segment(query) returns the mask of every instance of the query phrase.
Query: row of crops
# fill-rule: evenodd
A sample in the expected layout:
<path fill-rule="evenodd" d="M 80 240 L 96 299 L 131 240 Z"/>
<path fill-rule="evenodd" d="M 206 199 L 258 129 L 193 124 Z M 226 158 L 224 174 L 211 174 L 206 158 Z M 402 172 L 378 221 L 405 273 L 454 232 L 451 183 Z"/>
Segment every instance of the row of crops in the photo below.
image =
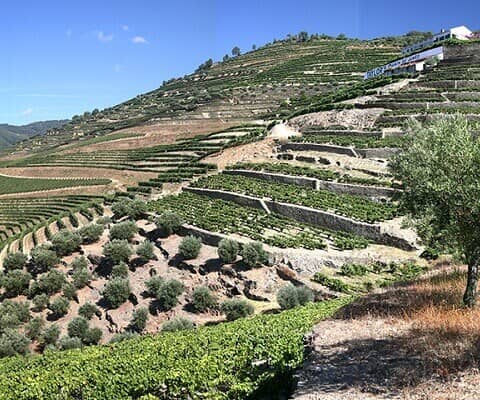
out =
<path fill-rule="evenodd" d="M 48 351 L 41 357 L 16 357 L 3 360 L 0 364 L 0 392 L 3 399 L 21 400 L 42 398 L 87 399 L 107 400 L 114 399 L 137 399 L 148 394 L 160 398 L 223 399 L 245 399 L 260 393 L 273 393 L 286 382 L 278 381 L 302 364 L 304 357 L 303 337 L 318 321 L 334 314 L 338 309 L 353 299 L 348 297 L 340 299 L 311 304 L 275 315 L 263 315 L 210 327 L 203 327 L 195 330 L 141 337 L 114 344 L 60 352 Z"/>
<path fill-rule="evenodd" d="M 65 188 L 72 187 L 100 185 L 108 185 L 111 181 L 108 179 L 86 179 L 82 178 L 60 179 L 34 178 L 23 178 L 0 175 L 0 195 L 16 193 L 30 192 Z"/>
<path fill-rule="evenodd" d="M 300 223 L 296 221 L 273 214 L 267 214 L 265 211 L 253 208 L 239 206 L 231 202 L 218 199 L 213 199 L 188 192 L 184 192 L 177 196 L 167 196 L 150 203 L 150 209 L 158 213 L 170 210 L 180 215 L 186 223 L 211 231 L 226 234 L 236 234 L 280 248 L 291 248 L 324 249 L 327 241 L 340 249 L 365 248 L 369 243 L 366 239 L 343 232 L 334 232 L 314 226 Z"/>
<path fill-rule="evenodd" d="M 391 136 L 382 138 L 363 136 L 335 135 L 304 134 L 300 137 L 291 138 L 293 142 L 309 143 L 328 144 L 343 146 L 352 146 L 356 148 L 402 148 L 406 139 L 402 136 Z"/>
<path fill-rule="evenodd" d="M 264 180 L 240 176 L 225 175 L 221 174 L 202 178 L 193 184 L 193 186 L 205 189 L 222 190 L 264 198 L 269 198 L 275 201 L 296 204 L 322 210 L 335 212 L 336 214 L 341 215 L 361 221 L 372 223 L 391 219 L 398 216 L 398 210 L 396 205 L 390 202 L 384 203 L 380 203 L 358 196 L 343 194 L 338 194 L 324 190 L 316 190 L 294 185 L 268 182 Z"/>

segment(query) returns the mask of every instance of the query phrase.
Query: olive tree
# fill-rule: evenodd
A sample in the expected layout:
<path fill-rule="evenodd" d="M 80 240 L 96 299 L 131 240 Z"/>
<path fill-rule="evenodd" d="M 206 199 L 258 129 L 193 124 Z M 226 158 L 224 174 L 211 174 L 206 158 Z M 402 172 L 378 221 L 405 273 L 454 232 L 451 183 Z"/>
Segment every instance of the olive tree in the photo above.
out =
<path fill-rule="evenodd" d="M 401 201 L 402 206 L 410 215 L 419 235 L 425 244 L 445 247 L 462 257 L 468 266 L 468 275 L 466 288 L 463 299 L 465 305 L 471 307 L 475 306 L 480 266 L 480 228 L 477 223 L 480 219 L 480 142 L 472 131 L 473 126 L 462 116 L 457 115 L 436 120 L 425 126 L 415 123 L 410 124 L 405 150 L 392 159 L 391 169 L 396 179 L 403 181 L 404 191 Z"/>

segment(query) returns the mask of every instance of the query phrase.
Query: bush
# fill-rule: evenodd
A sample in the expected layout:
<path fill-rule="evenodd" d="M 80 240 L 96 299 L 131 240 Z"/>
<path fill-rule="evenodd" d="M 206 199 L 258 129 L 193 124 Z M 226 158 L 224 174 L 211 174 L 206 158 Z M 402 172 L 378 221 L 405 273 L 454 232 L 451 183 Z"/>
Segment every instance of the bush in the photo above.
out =
<path fill-rule="evenodd" d="M 77 337 L 81 339 L 83 341 L 89 328 L 88 323 L 88 322 L 85 318 L 81 317 L 77 317 L 73 319 L 73 320 L 69 322 L 67 330 L 70 337 Z"/>
<path fill-rule="evenodd" d="M 49 246 L 45 245 L 41 245 L 33 249 L 31 253 L 31 257 L 33 264 L 37 267 L 39 271 L 47 271 L 51 269 L 60 262 L 60 260 L 56 252 L 52 250 Z"/>
<path fill-rule="evenodd" d="M 179 230 L 183 223 L 182 218 L 178 214 L 168 211 L 166 211 L 157 218 L 155 222 L 158 228 L 162 230 L 165 234 L 170 235 L 174 233 L 178 233 Z"/>
<path fill-rule="evenodd" d="M 138 231 L 138 228 L 134 221 L 128 221 L 119 223 L 112 226 L 110 230 L 110 239 L 112 240 L 116 239 L 121 240 L 131 240 Z"/>
<path fill-rule="evenodd" d="M 78 233 L 74 233 L 67 230 L 64 230 L 54 235 L 51 239 L 52 245 L 52 249 L 56 252 L 58 256 L 64 256 L 68 255 L 72 253 L 78 249 L 82 242 L 82 238 Z"/>
<path fill-rule="evenodd" d="M 128 279 L 114 278 L 106 283 L 103 291 L 103 295 L 105 299 L 109 304 L 113 308 L 117 308 L 127 300 L 130 294 L 130 288 Z"/>
<path fill-rule="evenodd" d="M 164 282 L 163 278 L 159 276 L 154 276 L 145 282 L 147 289 L 148 296 L 155 297 L 159 289 Z"/>
<path fill-rule="evenodd" d="M 296 288 L 293 284 L 289 283 L 278 290 L 277 296 L 277 301 L 282 309 L 290 309 L 298 306 L 303 305 L 313 300 L 313 295 L 312 291 L 308 288 L 304 286 Z"/>
<path fill-rule="evenodd" d="M 239 245 L 236 241 L 229 239 L 222 239 L 219 243 L 218 250 L 218 254 L 221 260 L 226 263 L 234 263 L 239 253 Z"/>
<path fill-rule="evenodd" d="M 58 344 L 60 349 L 63 350 L 68 350 L 72 349 L 81 348 L 82 346 L 82 342 L 80 338 L 76 337 L 71 337 L 65 336 L 60 339 L 60 340 Z"/>
<path fill-rule="evenodd" d="M 145 202 L 137 199 L 133 200 L 134 199 L 122 199 L 117 201 L 112 204 L 112 211 L 116 218 L 121 218 L 127 215 L 129 218 L 137 220 L 143 216 L 147 210 L 147 206 Z"/>
<path fill-rule="evenodd" d="M 42 346 L 55 345 L 56 345 L 60 335 L 60 329 L 56 324 L 52 324 L 46 328 L 43 332 L 39 340 Z"/>
<path fill-rule="evenodd" d="M 48 306 L 49 302 L 49 296 L 46 294 L 42 293 L 35 296 L 34 297 L 32 301 L 34 305 L 36 311 L 42 311 Z"/>
<path fill-rule="evenodd" d="M 31 319 L 26 326 L 25 330 L 25 334 L 27 338 L 31 340 L 35 340 L 39 338 L 43 327 L 44 325 L 44 321 L 42 317 L 36 317 L 32 319 Z"/>
<path fill-rule="evenodd" d="M 121 342 L 125 340 L 131 339 L 139 337 L 139 334 L 135 332 L 129 331 L 123 331 L 125 332 L 118 333 L 114 335 L 111 339 L 109 343 L 116 343 Z"/>
<path fill-rule="evenodd" d="M 99 224 L 103 226 L 110 224 L 112 221 L 112 219 L 111 218 L 107 216 L 102 216 L 104 217 L 101 217 L 96 220 L 96 224 Z"/>
<path fill-rule="evenodd" d="M 146 262 L 150 260 L 155 259 L 154 248 L 153 244 L 150 241 L 146 240 L 140 244 L 137 248 L 136 250 L 136 254 L 142 259 L 142 261 Z"/>
<path fill-rule="evenodd" d="M 99 327 L 95 327 L 87 330 L 87 331 L 84 338 L 83 339 L 83 343 L 86 345 L 95 345 L 99 343 L 103 335 L 102 331 Z"/>
<path fill-rule="evenodd" d="M 95 304 L 91 303 L 86 303 L 81 306 L 80 307 L 78 311 L 79 315 L 87 320 L 89 320 L 97 313 L 98 309 L 98 308 Z"/>
<path fill-rule="evenodd" d="M 31 341 L 23 335 L 19 333 L 13 329 L 8 329 L 0 334 L 0 357 L 4 357 L 11 356 L 18 354 L 24 354 L 28 353 L 28 347 Z"/>
<path fill-rule="evenodd" d="M 5 289 L 7 296 L 16 296 L 21 295 L 27 293 L 30 281 L 32 277 L 30 273 L 19 270 L 9 270 L 1 279 L 1 285 Z"/>
<path fill-rule="evenodd" d="M 140 333 L 146 328 L 147 320 L 148 322 L 149 313 L 148 309 L 144 307 L 142 307 L 135 310 L 134 310 L 131 323 L 130 322 L 130 327 L 135 331 Z"/>
<path fill-rule="evenodd" d="M 3 329 L 10 328 L 15 328 L 24 323 L 30 319 L 29 302 L 21 302 L 9 300 L 5 300 L 0 303 L 0 333 Z"/>
<path fill-rule="evenodd" d="M 365 275 L 368 271 L 368 270 L 367 266 L 359 264 L 345 264 L 341 266 L 340 273 L 345 276 L 361 276 Z"/>
<path fill-rule="evenodd" d="M 72 261 L 71 265 L 71 268 L 75 271 L 81 269 L 87 269 L 88 267 L 88 259 L 83 256 L 79 256 L 81 257 L 77 257 Z"/>
<path fill-rule="evenodd" d="M 268 256 L 266 252 L 265 252 L 261 243 L 249 243 L 244 245 L 242 249 L 241 254 L 243 261 L 247 266 L 252 267 L 258 267 L 268 262 Z"/>
<path fill-rule="evenodd" d="M 59 292 L 66 281 L 66 275 L 60 271 L 56 270 L 52 270 L 40 276 L 35 284 L 32 285 L 30 291 L 33 293 L 44 293 L 50 295 Z"/>
<path fill-rule="evenodd" d="M 195 328 L 195 326 L 193 322 L 186 318 L 182 317 L 178 317 L 166 322 L 162 325 L 162 332 L 174 332 L 184 330 L 191 330 Z"/>
<path fill-rule="evenodd" d="M 123 262 L 120 262 L 120 263 L 114 266 L 113 266 L 111 274 L 112 279 L 113 278 L 127 278 L 129 269 L 127 265 Z"/>
<path fill-rule="evenodd" d="M 193 236 L 188 236 L 183 238 L 179 246 L 179 252 L 182 257 L 187 260 L 196 258 L 199 254 L 201 247 L 201 240 Z"/>
<path fill-rule="evenodd" d="M 193 295 L 192 305 L 196 312 L 204 312 L 209 309 L 213 308 L 217 305 L 217 301 L 215 297 L 214 297 L 209 289 L 205 287 L 199 287 L 194 290 Z"/>
<path fill-rule="evenodd" d="M 67 283 L 63 285 L 62 290 L 64 297 L 65 297 L 70 300 L 73 300 L 77 301 L 77 294 L 75 286 L 70 283 Z"/>
<path fill-rule="evenodd" d="M 96 242 L 99 240 L 104 231 L 104 226 L 100 224 L 97 224 L 93 223 L 95 224 L 90 224 L 81 228 L 78 232 L 82 240 L 82 242 L 88 244 Z"/>
<path fill-rule="evenodd" d="M 88 285 L 91 280 L 91 275 L 87 268 L 82 268 L 84 269 L 75 269 L 72 275 L 73 283 L 74 286 L 78 289 L 80 289 Z"/>
<path fill-rule="evenodd" d="M 183 293 L 184 287 L 181 282 L 172 279 L 168 281 L 163 282 L 156 293 L 156 297 L 159 302 L 160 306 L 163 310 L 170 310 L 178 304 L 178 296 Z"/>
<path fill-rule="evenodd" d="M 52 312 L 54 316 L 58 318 L 64 316 L 68 312 L 70 305 L 70 303 L 68 299 L 64 297 L 58 297 L 50 303 L 48 307 Z"/>
<path fill-rule="evenodd" d="M 6 271 L 19 269 L 19 270 L 23 269 L 26 265 L 27 261 L 27 256 L 25 255 L 21 252 L 17 252 L 15 253 L 8 253 L 3 263 L 3 266 Z"/>
<path fill-rule="evenodd" d="M 230 299 L 223 302 L 221 306 L 222 312 L 226 315 L 227 321 L 231 321 L 235 320 L 239 318 L 246 317 L 253 314 L 254 310 L 253 306 L 244 300 Z"/>
<path fill-rule="evenodd" d="M 118 264 L 123 261 L 127 263 L 133 252 L 132 248 L 126 240 L 118 240 L 116 239 L 111 241 L 105 245 L 103 250 L 103 254 L 110 259 L 116 264 Z"/>

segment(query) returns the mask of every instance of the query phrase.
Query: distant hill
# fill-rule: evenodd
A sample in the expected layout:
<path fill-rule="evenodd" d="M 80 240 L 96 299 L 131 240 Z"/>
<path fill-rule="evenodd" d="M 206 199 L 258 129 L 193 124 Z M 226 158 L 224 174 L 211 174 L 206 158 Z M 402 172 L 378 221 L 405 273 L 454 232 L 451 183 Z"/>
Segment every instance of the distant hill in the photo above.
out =
<path fill-rule="evenodd" d="M 0 150 L 30 137 L 40 135 L 44 135 L 48 130 L 61 127 L 69 121 L 67 120 L 53 120 L 51 121 L 41 121 L 21 126 L 18 126 L 6 124 L 0 124 Z"/>

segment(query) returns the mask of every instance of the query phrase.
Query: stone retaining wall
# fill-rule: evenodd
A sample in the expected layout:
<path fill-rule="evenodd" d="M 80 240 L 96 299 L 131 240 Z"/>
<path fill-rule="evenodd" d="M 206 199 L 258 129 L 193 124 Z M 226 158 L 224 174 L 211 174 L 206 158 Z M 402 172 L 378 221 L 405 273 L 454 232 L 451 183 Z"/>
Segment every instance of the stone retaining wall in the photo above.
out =
<path fill-rule="evenodd" d="M 389 159 L 394 156 L 394 155 L 400 151 L 400 149 L 396 148 L 368 148 L 364 149 L 355 149 L 358 155 L 359 155 L 363 158 L 372 158 Z"/>
<path fill-rule="evenodd" d="M 313 151 L 333 153 L 337 154 L 341 154 L 353 157 L 357 157 L 357 153 L 352 148 L 348 147 L 332 145 L 325 144 L 305 143 L 288 143 L 281 146 L 281 151 L 291 150 L 296 151 Z"/>
<path fill-rule="evenodd" d="M 308 187 L 314 189 L 318 188 L 318 179 L 306 177 L 293 176 L 281 174 L 262 172 L 257 171 L 241 170 L 226 170 L 222 172 L 227 175 L 238 175 L 252 178 L 261 179 L 278 183 L 282 183 Z"/>

